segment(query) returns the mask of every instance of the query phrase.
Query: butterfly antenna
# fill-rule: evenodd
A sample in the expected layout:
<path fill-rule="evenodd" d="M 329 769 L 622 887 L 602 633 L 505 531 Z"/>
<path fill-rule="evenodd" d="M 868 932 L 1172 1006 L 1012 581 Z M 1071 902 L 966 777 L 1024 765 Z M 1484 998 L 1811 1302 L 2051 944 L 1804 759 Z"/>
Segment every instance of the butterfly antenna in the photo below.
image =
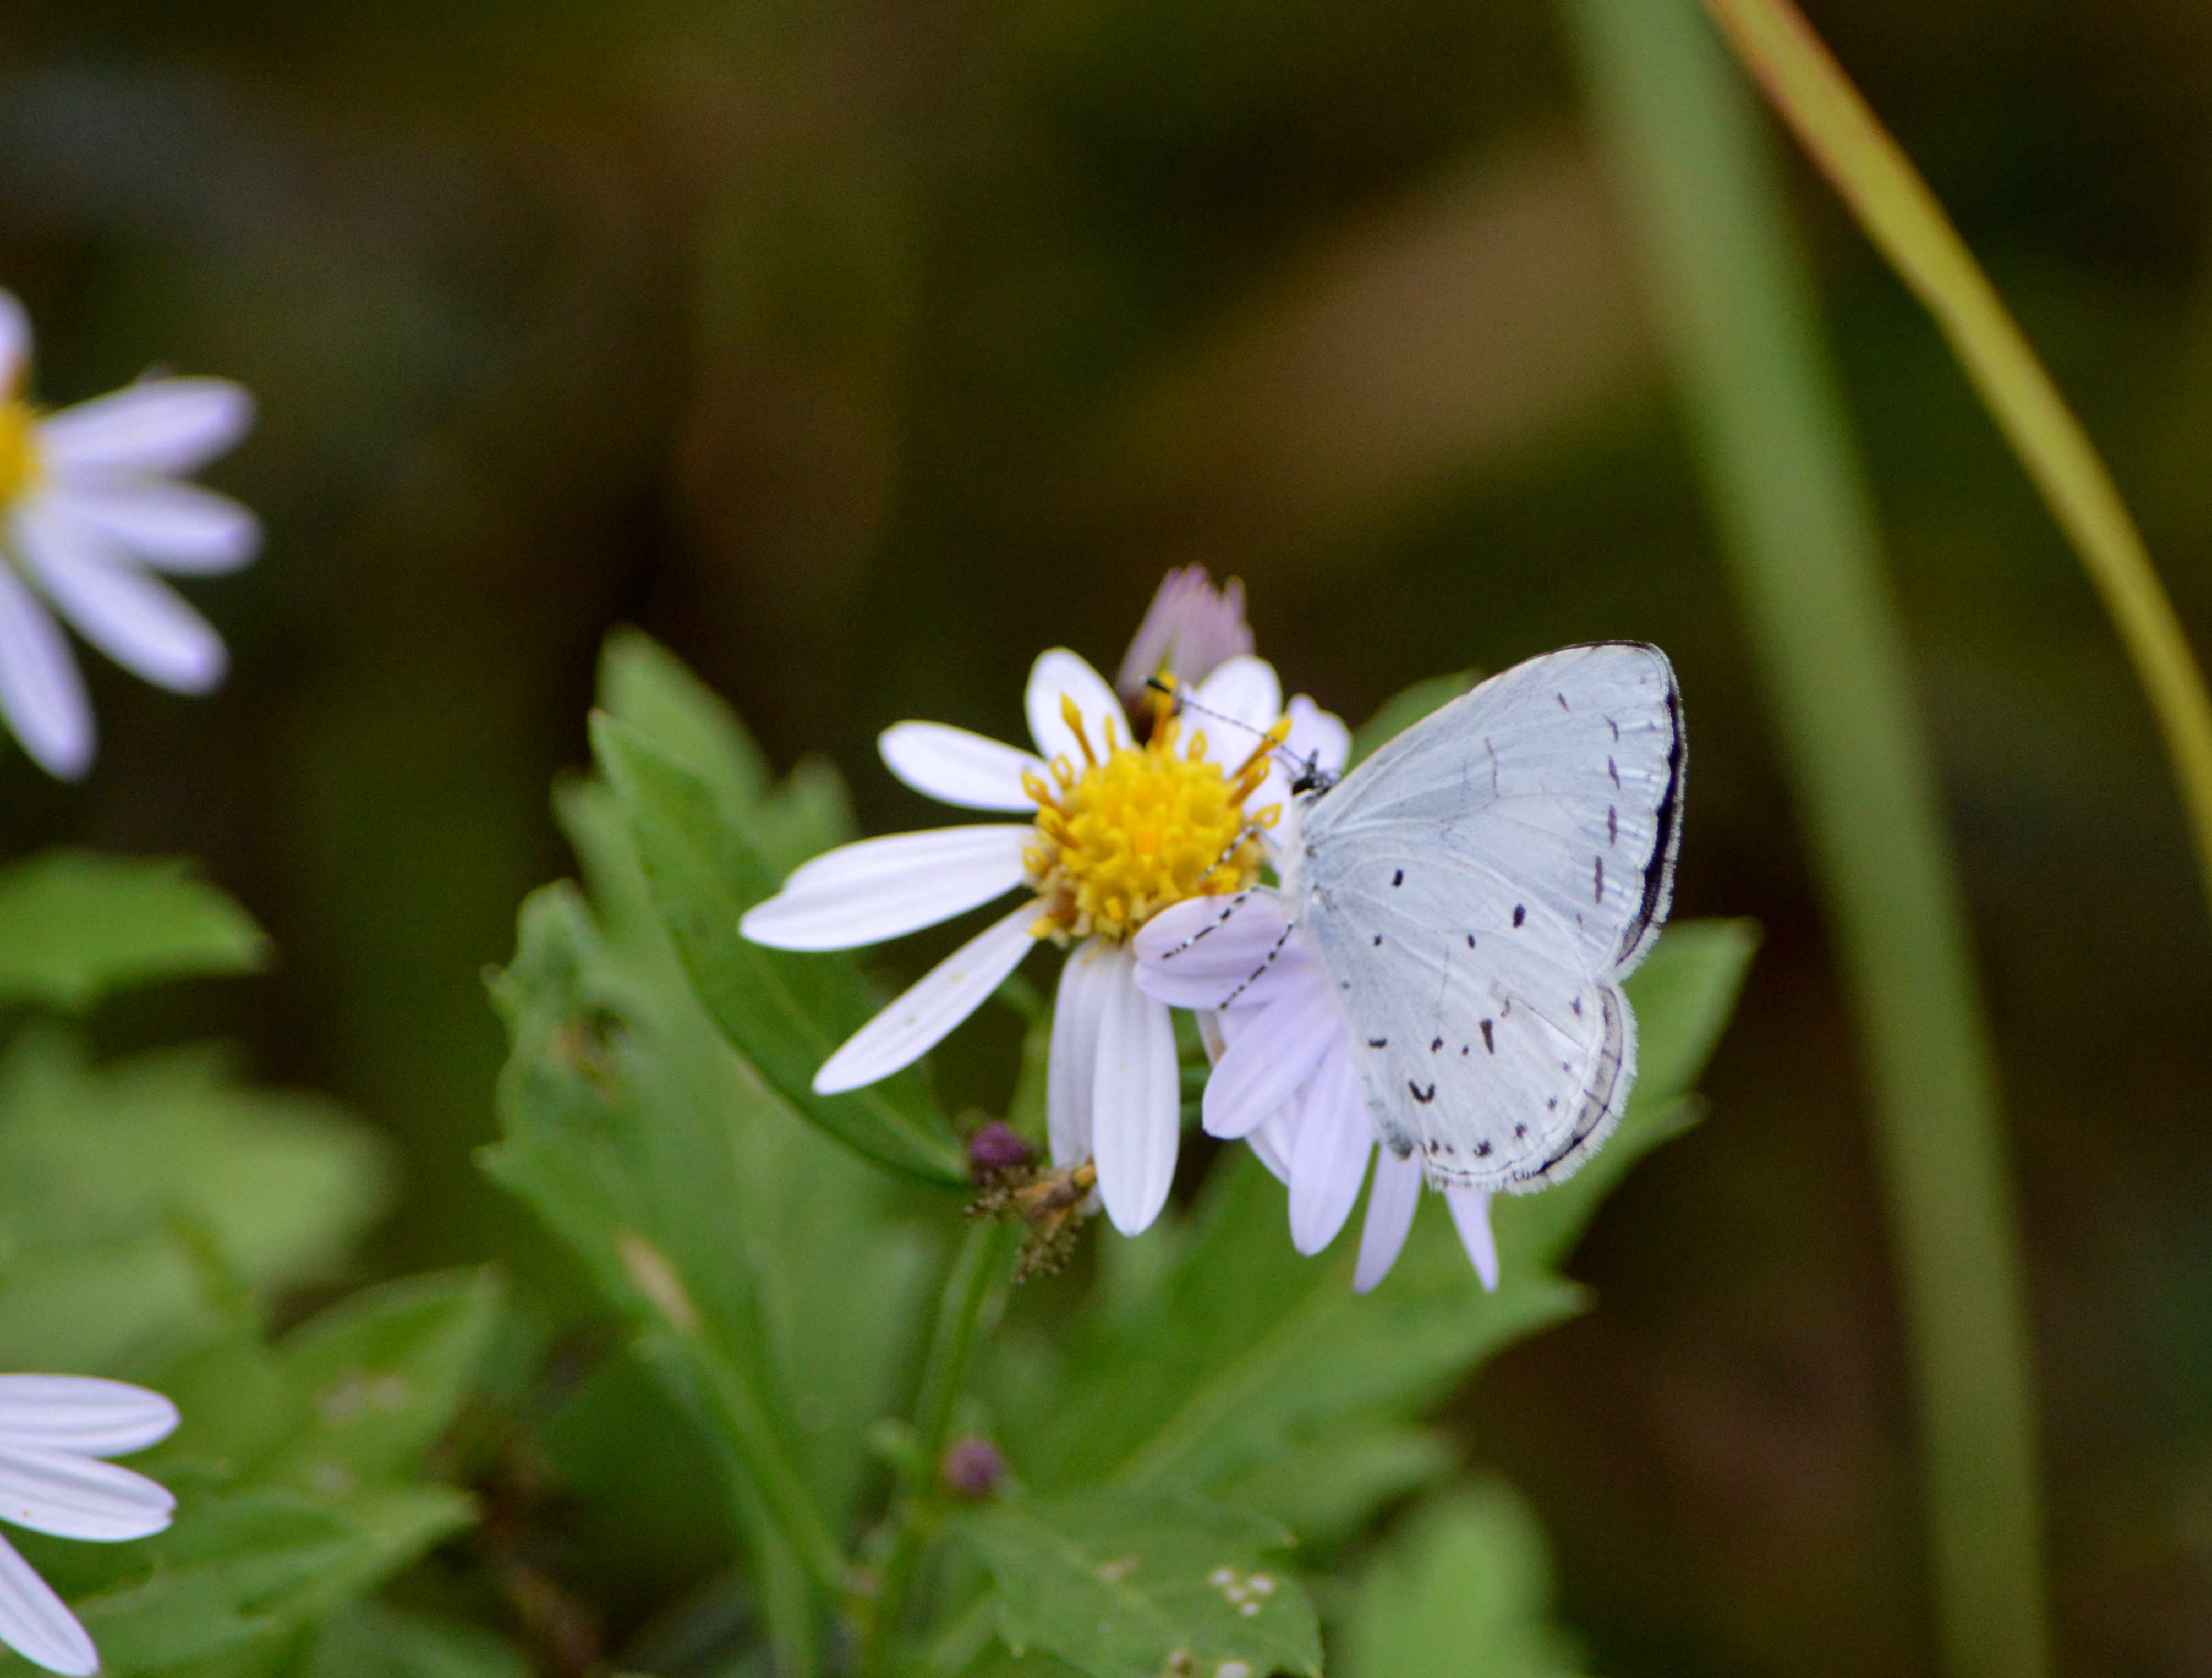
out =
<path fill-rule="evenodd" d="M 1261 750 L 1275 757 L 1292 777 L 1292 793 L 1300 793 L 1332 787 L 1336 777 L 1319 766 L 1316 756 L 1298 757 L 1290 752 L 1280 741 L 1269 739 L 1273 730 L 1256 728 L 1249 723 L 1204 705 L 1189 697 L 1183 686 L 1172 677 L 1147 677 L 1145 686 L 1167 698 L 1176 711 L 1187 710 L 1259 737 L 1255 755 Z"/>

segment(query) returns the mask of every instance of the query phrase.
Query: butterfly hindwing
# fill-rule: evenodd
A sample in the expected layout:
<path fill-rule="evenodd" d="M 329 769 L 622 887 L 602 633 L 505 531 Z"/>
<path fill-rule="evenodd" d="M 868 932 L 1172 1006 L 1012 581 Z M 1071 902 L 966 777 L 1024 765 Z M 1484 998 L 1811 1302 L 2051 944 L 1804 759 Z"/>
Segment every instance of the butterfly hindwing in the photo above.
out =
<path fill-rule="evenodd" d="M 1671 884 L 1684 755 L 1679 694 L 1664 654 L 1638 643 L 1611 643 L 1548 654 L 1503 673 L 1409 729 L 1304 812 L 1297 889 L 1301 913 L 1337 986 L 1379 1132 L 1394 1151 L 1418 1151 L 1432 1181 L 1491 1188 L 1540 1188 L 1578 1167 L 1616 1121 L 1635 1071 L 1635 1021 L 1617 982 L 1641 958 L 1666 910 Z"/>

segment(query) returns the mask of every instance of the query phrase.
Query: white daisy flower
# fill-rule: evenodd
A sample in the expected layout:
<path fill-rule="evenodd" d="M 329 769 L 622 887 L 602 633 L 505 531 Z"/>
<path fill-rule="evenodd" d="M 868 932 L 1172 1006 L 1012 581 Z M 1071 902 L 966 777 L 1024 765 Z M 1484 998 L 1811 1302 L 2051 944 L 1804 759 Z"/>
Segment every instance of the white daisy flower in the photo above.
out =
<path fill-rule="evenodd" d="M 1116 675 L 1116 690 L 1133 717 L 1149 711 L 1152 697 L 1148 683 L 1169 676 L 1185 687 L 1194 686 L 1231 659 L 1254 652 L 1254 635 L 1245 620 L 1245 596 L 1242 581 L 1232 578 L 1217 590 L 1205 566 L 1194 564 L 1168 572 L 1144 617 Z"/>
<path fill-rule="evenodd" d="M 1133 941 L 1138 988 L 1157 1001 L 1198 1011 L 1213 1067 L 1202 1101 L 1202 1126 L 1215 1137 L 1246 1140 L 1269 1170 L 1289 1186 L 1292 1243 L 1301 1253 L 1317 1254 L 1331 1243 L 1349 1216 L 1373 1156 L 1376 1163 L 1353 1286 L 1363 1293 L 1381 1281 L 1403 1248 L 1419 1200 L 1423 1175 L 1418 1159 L 1401 1159 L 1378 1146 L 1355 1061 L 1352 1037 L 1322 961 L 1292 922 L 1281 894 L 1260 886 L 1247 893 L 1232 915 L 1206 902 L 1178 903 L 1148 921 Z M 1453 1186 L 1443 1190 L 1463 1244 L 1486 1288 L 1497 1288 L 1498 1265 L 1485 1191 Z M 1294 730 L 1284 754 L 1333 774 L 1343 768 L 1346 743 L 1340 723 L 1334 733 Z"/>
<path fill-rule="evenodd" d="M 1024 697 L 1035 753 L 942 724 L 902 721 L 880 736 L 880 752 L 893 773 L 913 788 L 957 807 L 1022 813 L 1028 819 L 869 839 L 831 851 L 794 871 L 781 892 L 748 912 L 741 930 L 756 943 L 799 951 L 872 945 L 951 918 L 1020 888 L 1023 903 L 941 963 L 842 1046 L 817 1073 L 813 1087 L 825 1094 L 861 1087 L 910 1064 L 973 1012 L 1040 940 L 1069 947 L 1058 991 L 1048 1069 L 1048 1126 L 1054 1164 L 1066 1169 L 1095 1158 L 1100 1196 L 1115 1225 L 1129 1235 L 1147 1228 L 1165 1202 L 1178 1149 L 1180 1097 L 1170 1009 L 1137 988 L 1128 940 L 1152 915 L 1177 903 L 1242 891 L 1256 883 L 1269 848 L 1265 836 L 1287 802 L 1288 778 L 1273 750 L 1290 731 L 1274 670 L 1250 655 L 1231 658 L 1189 694 L 1197 728 L 1164 711 L 1140 744 L 1110 685 L 1079 654 L 1054 648 L 1036 660 Z"/>
<path fill-rule="evenodd" d="M 33 759 L 55 775 L 75 780 L 88 770 L 96 749 L 94 720 L 81 677 L 51 606 L 115 661 L 155 684 L 191 695 L 212 690 L 226 672 L 226 648 L 211 627 L 150 572 L 201 576 L 229 571 L 248 563 L 259 544 L 258 524 L 245 508 L 179 479 L 234 447 L 252 423 L 252 401 L 240 386 L 213 378 L 152 378 L 58 412 L 43 413 L 25 398 L 32 340 L 28 319 L 14 296 L 0 290 L 0 714 Z"/>
<path fill-rule="evenodd" d="M 21 1374 L 0 1376 L 0 1521 L 61 1537 L 101 1541 L 131 1541 L 160 1532 L 169 1525 L 175 1502 L 168 1490 L 148 1477 L 99 1460 L 143 1449 L 166 1437 L 177 1426 L 178 1414 L 169 1401 L 157 1393 L 119 1382 L 88 1377 Z M 100 1669 L 95 1647 L 76 1616 L 15 1548 L 0 1539 L 0 1641 L 47 1670 L 82 1678 Z"/>

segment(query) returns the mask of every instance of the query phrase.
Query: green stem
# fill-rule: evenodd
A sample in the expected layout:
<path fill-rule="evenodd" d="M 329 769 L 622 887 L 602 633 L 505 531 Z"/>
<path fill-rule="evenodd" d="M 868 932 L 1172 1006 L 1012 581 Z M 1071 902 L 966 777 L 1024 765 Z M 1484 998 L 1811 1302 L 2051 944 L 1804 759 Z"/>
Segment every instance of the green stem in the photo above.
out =
<path fill-rule="evenodd" d="M 994 1298 L 1002 1299 L 1018 1230 L 998 1221 L 979 1221 L 970 1227 L 945 1284 L 915 1411 L 913 1454 L 897 1513 L 898 1529 L 872 1602 L 866 1607 L 867 1627 L 859 1670 L 871 1678 L 886 1678 L 894 1667 L 908 1598 L 919 1564 L 942 1517 L 943 1499 L 935 1483 L 959 1400 L 964 1393 Z"/>
<path fill-rule="evenodd" d="M 2049 1669 L 2042 1582 L 2040 1495 L 2027 1309 L 1990 1046 L 1933 769 L 1912 699 L 1905 637 L 1881 566 L 1876 531 L 1759 111 L 1695 0 L 1563 0 L 1592 100 L 1643 237 L 1660 313 L 1839 949 L 1875 1097 L 1877 1148 L 1897 1255 L 1924 1462 L 1931 1566 L 1947 1669 L 1955 1677 L 2038 1678 Z"/>

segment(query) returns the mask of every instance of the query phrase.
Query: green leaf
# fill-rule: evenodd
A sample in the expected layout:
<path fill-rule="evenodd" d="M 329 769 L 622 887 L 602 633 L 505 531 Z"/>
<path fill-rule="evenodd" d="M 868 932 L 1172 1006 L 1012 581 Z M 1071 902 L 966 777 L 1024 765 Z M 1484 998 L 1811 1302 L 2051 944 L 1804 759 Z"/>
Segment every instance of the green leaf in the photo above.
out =
<path fill-rule="evenodd" d="M 228 895 L 191 877 L 188 863 L 61 850 L 0 870 L 0 1000 L 28 1002 L 82 1012 L 113 991 L 158 980 L 258 971 L 267 964 L 270 945 L 258 927 Z"/>
<path fill-rule="evenodd" d="M 1273 1519 L 1297 1535 L 1310 1550 L 1327 1547 L 1354 1537 L 1382 1508 L 1447 1476 L 1459 1462 L 1460 1448 L 1443 1433 L 1395 1424 L 1307 1438 L 1284 1455 L 1228 1478 L 1218 1490 L 1224 1501 Z"/>
<path fill-rule="evenodd" d="M 878 1005 L 848 956 L 771 951 L 751 944 L 737 929 L 744 911 L 777 890 L 781 877 L 720 810 L 708 784 L 606 715 L 592 720 L 596 762 L 622 801 L 656 906 L 708 1012 L 751 1065 L 798 1112 L 872 1158 L 925 1180 L 956 1186 L 967 1183 L 965 1156 L 916 1075 L 908 1072 L 850 1094 L 823 1097 L 811 1090 L 812 1076 L 836 1046 L 874 1014 Z"/>
<path fill-rule="evenodd" d="M 1344 1643 L 1343 1673 L 1350 1678 L 1565 1678 L 1584 1669 L 1575 1645 L 1552 1623 L 1552 1582 L 1543 1535 L 1524 1503 L 1500 1481 L 1488 1480 L 1453 1494 L 1419 1511 L 1370 1566 L 1358 1585 Z"/>
<path fill-rule="evenodd" d="M 9 1260 L 0 1280 L 0 1334 L 19 1359 L 65 1368 L 97 1368 L 167 1331 L 208 1328 L 207 1302 L 226 1285 L 271 1289 L 325 1274 L 387 1201 L 392 1179 L 388 1152 L 377 1138 L 318 1097 L 251 1089 L 236 1082 L 225 1052 L 205 1049 L 167 1051 L 94 1067 L 70 1031 L 44 1024 L 23 1033 L 0 1061 L 0 1233 Z"/>
<path fill-rule="evenodd" d="M 1158 1678 L 1171 1674 L 1206 1675 L 1206 1678 L 1260 1678 L 1280 1671 L 1319 1677 L 1322 1653 L 1313 1608 L 1298 1581 L 1264 1558 L 1293 1542 L 1290 1534 L 1264 1518 L 1187 1498 L 1109 1489 L 1048 1500 L 1008 1501 L 961 1516 L 956 1528 L 982 1558 L 996 1579 L 1001 1636 L 1014 1651 L 1041 1650 L 1097 1678 Z"/>
<path fill-rule="evenodd" d="M 1470 672 L 1426 678 L 1414 684 L 1385 701 L 1368 721 L 1355 731 L 1347 768 L 1357 764 L 1393 738 L 1445 704 L 1470 690 L 1478 678 Z"/>
<path fill-rule="evenodd" d="M 322 1628 L 298 1678 L 531 1678 L 532 1664 L 521 1651 L 506 1640 L 472 1626 L 402 1610 L 378 1602 L 361 1602 L 332 1615 Z"/>

